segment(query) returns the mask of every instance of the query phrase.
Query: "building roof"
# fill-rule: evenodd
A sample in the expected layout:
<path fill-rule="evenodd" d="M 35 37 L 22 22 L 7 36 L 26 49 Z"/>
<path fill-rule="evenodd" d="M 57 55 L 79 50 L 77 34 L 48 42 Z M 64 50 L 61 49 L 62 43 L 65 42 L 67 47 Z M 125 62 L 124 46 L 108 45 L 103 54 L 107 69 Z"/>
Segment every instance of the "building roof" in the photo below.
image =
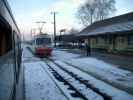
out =
<path fill-rule="evenodd" d="M 114 17 L 100 21 L 98 21 L 87 27 L 80 32 L 79 32 L 78 36 L 89 36 L 93 35 L 108 34 L 117 34 L 117 33 L 121 34 L 119 33 L 123 34 L 123 32 L 133 31 L 133 12 L 130 13 Z"/>

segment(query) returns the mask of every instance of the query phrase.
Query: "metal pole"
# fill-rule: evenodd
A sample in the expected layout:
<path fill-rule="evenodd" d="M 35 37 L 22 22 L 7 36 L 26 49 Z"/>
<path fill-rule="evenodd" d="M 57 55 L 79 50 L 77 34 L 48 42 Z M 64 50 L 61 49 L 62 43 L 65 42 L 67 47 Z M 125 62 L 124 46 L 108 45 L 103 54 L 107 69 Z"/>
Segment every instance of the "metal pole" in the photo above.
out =
<path fill-rule="evenodd" d="M 57 12 L 51 12 L 52 15 L 53 13 L 54 20 L 54 24 L 53 22 L 54 26 L 54 47 L 56 47 L 56 16 Z"/>
<path fill-rule="evenodd" d="M 54 16 L 54 45 L 56 48 L 56 14 L 57 13 L 53 12 Z"/>

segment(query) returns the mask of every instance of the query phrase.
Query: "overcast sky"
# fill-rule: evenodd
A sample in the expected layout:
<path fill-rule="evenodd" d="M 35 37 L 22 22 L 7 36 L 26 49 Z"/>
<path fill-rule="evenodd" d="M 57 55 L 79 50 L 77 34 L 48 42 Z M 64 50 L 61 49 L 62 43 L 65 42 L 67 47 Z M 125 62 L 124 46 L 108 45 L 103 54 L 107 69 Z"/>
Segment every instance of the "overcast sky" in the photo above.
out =
<path fill-rule="evenodd" d="M 11 7 L 13 14 L 18 25 L 22 33 L 28 35 L 30 32 L 31 28 L 37 28 L 38 25 L 34 22 L 39 21 L 46 21 L 46 23 L 44 26 L 43 32 L 47 32 L 52 33 L 53 31 L 53 23 L 52 25 L 53 20 L 53 16 L 51 13 L 52 11 L 56 11 L 58 12 L 56 16 L 57 22 L 57 31 L 58 31 L 63 28 L 68 29 L 72 28 L 73 27 L 79 29 L 83 28 L 82 27 L 79 23 L 75 16 L 77 9 L 85 0 L 8 0 L 9 3 Z M 133 7 L 132 4 L 133 0 L 116 0 L 116 4 L 117 12 L 114 14 L 111 15 L 113 16 L 119 15 L 133 11 Z M 91 3 L 92 0 L 90 0 Z"/>

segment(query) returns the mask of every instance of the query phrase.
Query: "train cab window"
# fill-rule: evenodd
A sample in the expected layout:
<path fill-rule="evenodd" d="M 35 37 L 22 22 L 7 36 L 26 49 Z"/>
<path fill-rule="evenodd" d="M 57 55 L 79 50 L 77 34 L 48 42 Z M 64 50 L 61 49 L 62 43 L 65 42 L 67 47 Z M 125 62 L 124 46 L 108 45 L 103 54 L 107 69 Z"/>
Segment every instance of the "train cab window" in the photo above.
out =
<path fill-rule="evenodd" d="M 9 52 L 10 49 L 11 51 L 12 45 L 12 38 L 11 31 L 7 29 L 4 28 L 4 30 L 1 26 L 0 28 L 0 56 L 2 56 L 8 52 Z"/>

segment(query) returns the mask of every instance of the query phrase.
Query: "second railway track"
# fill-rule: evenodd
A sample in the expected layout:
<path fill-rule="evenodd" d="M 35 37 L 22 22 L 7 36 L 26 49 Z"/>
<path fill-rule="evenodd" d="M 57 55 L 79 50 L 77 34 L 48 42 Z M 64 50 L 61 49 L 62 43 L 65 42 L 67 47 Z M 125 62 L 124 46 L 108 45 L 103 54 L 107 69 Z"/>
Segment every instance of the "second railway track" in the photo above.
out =
<path fill-rule="evenodd" d="M 60 65 L 52 60 L 47 60 L 49 61 L 46 61 L 47 66 L 48 64 L 48 69 L 51 74 L 52 72 L 52 74 L 56 80 L 60 81 L 58 82 L 63 82 L 64 86 L 68 86 L 68 90 L 70 90 L 74 92 L 70 93 L 71 96 L 77 99 L 78 98 L 80 100 L 112 100 L 112 97 L 102 92 L 91 84 L 89 84 L 88 80 L 86 80 L 80 77 L 76 74 L 71 71 L 68 70 L 64 68 Z M 69 100 L 71 100 L 70 97 Z"/>

